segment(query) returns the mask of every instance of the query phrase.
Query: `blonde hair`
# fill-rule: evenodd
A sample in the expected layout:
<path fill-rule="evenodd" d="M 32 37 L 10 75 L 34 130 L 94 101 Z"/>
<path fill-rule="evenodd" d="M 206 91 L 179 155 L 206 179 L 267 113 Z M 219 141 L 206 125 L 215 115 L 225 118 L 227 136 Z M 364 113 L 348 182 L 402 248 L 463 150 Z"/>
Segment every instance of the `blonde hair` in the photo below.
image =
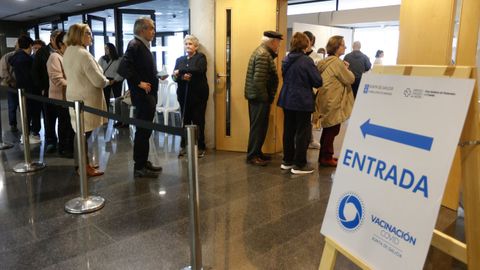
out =
<path fill-rule="evenodd" d="M 86 33 L 90 30 L 88 25 L 86 24 L 77 23 L 70 26 L 70 27 L 67 34 L 65 44 L 68 46 L 83 45 L 83 38 Z"/>
<path fill-rule="evenodd" d="M 187 41 L 191 41 L 194 45 L 195 47 L 199 47 L 199 39 L 193 35 L 186 35 L 184 39 L 184 44 Z"/>

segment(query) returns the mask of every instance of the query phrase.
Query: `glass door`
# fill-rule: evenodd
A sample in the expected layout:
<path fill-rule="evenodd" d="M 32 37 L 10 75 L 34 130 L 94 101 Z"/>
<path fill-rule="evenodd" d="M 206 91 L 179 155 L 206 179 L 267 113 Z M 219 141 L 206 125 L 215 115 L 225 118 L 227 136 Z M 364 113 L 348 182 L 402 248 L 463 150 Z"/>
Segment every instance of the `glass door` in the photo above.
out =
<path fill-rule="evenodd" d="M 104 55 L 104 46 L 108 41 L 106 29 L 106 19 L 98 16 L 88 15 L 87 18 L 87 22 L 92 32 L 92 38 L 93 44 L 89 48 L 90 53 L 94 56 L 97 61 Z"/>
<path fill-rule="evenodd" d="M 153 20 L 155 25 L 155 10 L 128 9 L 118 9 L 118 15 L 120 19 L 120 27 L 117 40 L 117 47 L 120 52 L 124 53 L 127 47 L 129 41 L 133 39 L 134 35 L 133 30 L 135 21 L 140 17 L 149 17 Z M 156 47 L 156 38 L 154 38 L 151 43 L 152 47 Z M 156 54 L 154 58 L 156 60 Z"/>

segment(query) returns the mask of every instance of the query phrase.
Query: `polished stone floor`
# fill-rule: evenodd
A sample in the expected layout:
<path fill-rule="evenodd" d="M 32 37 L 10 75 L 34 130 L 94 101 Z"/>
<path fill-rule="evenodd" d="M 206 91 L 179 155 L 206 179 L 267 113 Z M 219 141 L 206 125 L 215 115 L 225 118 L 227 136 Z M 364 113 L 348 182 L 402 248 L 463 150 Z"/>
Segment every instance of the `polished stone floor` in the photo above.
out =
<path fill-rule="evenodd" d="M 153 135 L 150 159 L 164 168 L 159 178 L 152 180 L 133 178 L 132 143 L 129 129 L 114 130 L 111 123 L 95 132 L 89 149 L 91 162 L 99 164 L 106 175 L 88 180 L 90 193 L 105 197 L 106 207 L 94 213 L 83 215 L 74 215 L 64 212 L 64 203 L 79 195 L 79 178 L 73 171 L 73 160 L 60 158 L 54 154 L 43 154 L 43 145 L 32 146 L 32 156 L 47 163 L 47 168 L 31 175 L 17 174 L 11 171 L 13 166 L 22 161 L 23 154 L 18 135 L 7 130 L 3 132 L 5 141 L 15 142 L 14 148 L 0 152 L 0 269 L 180 269 L 189 264 L 189 244 L 187 190 L 187 161 L 177 158 L 179 138 L 158 133 Z M 281 155 L 275 155 L 272 164 L 263 168 L 246 165 L 244 154 L 209 150 L 204 158 L 199 159 L 199 173 L 201 240 L 205 269 L 318 269 L 324 241 L 319 232 L 331 188 L 334 169 L 321 167 L 312 175 L 296 176 L 280 171 Z M 359 269 L 340 255 L 335 269 Z M 308 156 L 315 168 L 318 150 L 309 150 Z M 2 101 L 1 117 L 6 128 L 6 103 Z"/>

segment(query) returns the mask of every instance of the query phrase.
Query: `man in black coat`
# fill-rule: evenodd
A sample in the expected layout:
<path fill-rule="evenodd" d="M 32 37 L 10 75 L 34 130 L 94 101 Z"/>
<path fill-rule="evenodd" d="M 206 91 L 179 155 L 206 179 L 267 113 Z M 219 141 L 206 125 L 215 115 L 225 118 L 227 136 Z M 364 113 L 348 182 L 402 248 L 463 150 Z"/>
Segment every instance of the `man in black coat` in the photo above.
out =
<path fill-rule="evenodd" d="M 149 18 L 140 18 L 135 21 L 134 28 L 135 37 L 129 43 L 126 51 L 118 69 L 118 74 L 127 79 L 131 95 L 132 105 L 135 106 L 136 113 L 135 118 L 152 122 L 156 111 L 158 84 L 156 64 L 150 49 L 150 42 L 155 36 L 155 29 L 153 21 Z M 137 127 L 135 134 L 134 145 L 134 176 L 139 177 L 158 178 L 158 172 L 163 168 L 155 166 L 148 160 L 149 148 L 149 140 L 152 130 L 145 129 Z"/>
<path fill-rule="evenodd" d="M 40 93 L 45 97 L 48 97 L 49 83 L 49 78 L 46 64 L 51 53 L 56 51 L 58 49 L 55 44 L 55 38 L 61 31 L 57 30 L 53 30 L 50 36 L 50 43 L 46 46 L 40 47 L 35 54 L 32 67 L 32 76 L 36 88 L 40 89 Z M 42 106 L 44 122 L 45 134 L 46 152 L 51 153 L 55 152 L 57 143 L 57 138 L 55 130 L 56 118 L 57 113 L 54 105 L 44 103 Z"/>
<path fill-rule="evenodd" d="M 13 68 L 17 84 L 16 87 L 24 89 L 26 93 L 34 94 L 38 94 L 38 90 L 33 83 L 32 74 L 32 67 L 33 59 L 31 55 L 33 42 L 31 38 L 27 36 L 19 36 L 18 41 L 19 50 L 16 50 L 15 54 L 8 59 L 9 63 Z M 41 140 L 39 134 L 41 128 L 40 119 L 40 103 L 30 99 L 27 99 L 27 119 L 31 135 L 29 135 L 29 140 L 31 144 L 41 143 Z"/>

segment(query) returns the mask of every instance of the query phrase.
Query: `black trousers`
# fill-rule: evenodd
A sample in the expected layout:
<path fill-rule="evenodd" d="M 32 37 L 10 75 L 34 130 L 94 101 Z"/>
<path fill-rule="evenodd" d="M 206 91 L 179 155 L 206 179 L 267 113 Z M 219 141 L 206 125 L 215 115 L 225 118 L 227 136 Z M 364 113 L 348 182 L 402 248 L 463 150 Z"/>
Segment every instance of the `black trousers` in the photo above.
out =
<path fill-rule="evenodd" d="M 27 119 L 30 133 L 35 134 L 33 135 L 38 135 L 41 129 L 41 119 L 42 103 L 35 101 L 31 99 L 27 99 L 26 106 L 27 104 Z"/>
<path fill-rule="evenodd" d="M 17 111 L 19 107 L 19 105 L 18 94 L 8 91 L 7 93 L 8 103 L 8 109 L 9 125 L 12 126 L 17 126 Z"/>
<path fill-rule="evenodd" d="M 310 142 L 311 132 L 312 127 L 311 124 L 311 112 L 295 111 L 284 109 L 284 125 L 283 142 L 284 156 L 283 161 L 288 164 L 293 164 L 299 167 L 305 166 L 307 162 L 306 156 L 309 142 Z"/>
<path fill-rule="evenodd" d="M 56 106 L 52 104 L 43 103 L 43 117 L 44 121 L 45 137 L 45 141 L 47 145 L 56 145 L 57 143 L 57 135 L 55 130 L 56 124 L 56 120 L 58 117 L 58 111 L 57 106 Z M 59 134 L 60 132 L 60 127 L 59 129 Z"/>
<path fill-rule="evenodd" d="M 110 102 L 111 92 L 113 92 L 114 99 L 115 98 L 117 98 L 121 96 L 122 88 L 122 82 L 117 82 L 113 84 L 113 85 L 105 87 L 103 90 L 106 103 L 106 107 L 108 111 Z"/>
<path fill-rule="evenodd" d="M 135 164 L 134 167 L 135 170 L 139 170 L 144 168 L 148 160 L 149 150 L 149 139 L 153 130 L 136 127 L 134 143 L 133 156 Z M 156 96 L 152 95 L 142 94 L 132 95 L 132 104 L 135 108 L 136 113 L 135 118 L 147 121 L 152 122 L 156 111 L 156 106 L 157 100 Z"/>
<path fill-rule="evenodd" d="M 361 79 L 361 77 L 357 78 L 356 76 L 354 83 L 352 85 L 352 89 L 354 97 L 355 99 L 358 91 L 358 90 Z"/>
<path fill-rule="evenodd" d="M 205 137 L 205 131 L 204 133 L 205 125 L 205 114 L 207 105 L 207 101 L 198 102 L 192 103 L 194 102 L 187 102 L 186 106 L 183 101 L 178 103 L 182 104 L 181 105 L 181 110 L 183 114 L 183 125 L 189 125 L 193 124 L 198 126 L 198 150 L 206 150 Z M 182 137 L 181 143 L 181 147 L 184 148 L 186 144 L 186 138 Z"/>
<path fill-rule="evenodd" d="M 69 109 L 61 106 L 53 105 L 54 110 L 55 114 L 55 118 L 52 118 L 54 125 L 58 117 L 58 150 L 61 154 L 61 152 L 71 153 L 73 152 L 74 138 L 74 131 L 71 125 L 71 119 L 69 113 Z"/>
<path fill-rule="evenodd" d="M 248 143 L 247 156 L 247 160 L 250 160 L 263 154 L 261 150 L 265 140 L 268 128 L 269 118 L 270 104 L 267 102 L 262 102 L 252 101 L 248 101 L 249 108 L 250 130 Z"/>

